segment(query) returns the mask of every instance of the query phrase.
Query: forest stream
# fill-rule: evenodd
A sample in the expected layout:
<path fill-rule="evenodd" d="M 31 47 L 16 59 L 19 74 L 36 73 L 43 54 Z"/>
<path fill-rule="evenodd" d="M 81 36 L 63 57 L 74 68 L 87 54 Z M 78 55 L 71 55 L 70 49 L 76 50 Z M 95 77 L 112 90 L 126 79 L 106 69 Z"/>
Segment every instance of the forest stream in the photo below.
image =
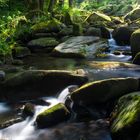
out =
<path fill-rule="evenodd" d="M 69 89 L 78 87 L 75 85 L 70 85 L 67 87 L 65 89 L 57 94 L 57 96 L 49 97 L 41 97 L 42 100 L 49 103 L 51 105 L 35 105 L 35 112 L 32 117 L 28 117 L 24 120 L 20 122 L 13 124 L 6 128 L 0 130 L 0 136 L 1 140 L 112 140 L 108 126 L 109 126 L 107 119 L 101 118 L 95 121 L 85 122 L 77 122 L 75 119 L 75 114 L 66 122 L 50 128 L 42 129 L 37 129 L 35 123 L 37 115 L 45 109 L 49 108 L 55 105 L 60 102 L 65 103 L 66 97 L 70 95 Z M 56 59 L 52 57 L 45 54 L 41 54 L 40 56 L 33 55 L 29 57 L 24 59 L 25 65 L 23 66 L 27 69 L 30 65 L 30 68 L 35 69 L 46 69 L 51 70 L 49 69 L 64 70 L 62 69 L 69 70 L 83 69 L 91 81 L 94 80 L 100 80 L 112 78 L 125 77 L 138 77 L 140 74 L 140 67 L 132 64 L 129 65 L 129 62 L 131 59 L 131 55 L 122 55 L 124 54 L 116 55 L 112 54 L 113 51 L 122 48 L 126 51 L 130 50 L 130 46 L 121 46 L 116 45 L 115 40 L 112 38 L 108 40 L 109 46 L 110 51 L 107 58 L 97 59 L 91 60 L 93 59 L 88 59 L 84 60 L 67 58 L 58 58 Z M 11 104 L 4 102 L 0 102 L 0 111 L 1 109 L 0 115 L 1 121 L 8 119 L 13 117 L 18 112 L 14 110 L 18 107 L 23 103 Z M 73 104 L 71 102 L 71 109 L 73 108 Z M 106 63 L 103 66 L 102 63 Z M 22 113 L 18 113 L 17 116 Z M 128 64 L 123 64 L 127 62 Z M 47 62 L 45 61 L 47 58 Z M 55 84 L 54 87 L 55 89 Z M 93 112 L 94 113 L 97 111 Z"/>

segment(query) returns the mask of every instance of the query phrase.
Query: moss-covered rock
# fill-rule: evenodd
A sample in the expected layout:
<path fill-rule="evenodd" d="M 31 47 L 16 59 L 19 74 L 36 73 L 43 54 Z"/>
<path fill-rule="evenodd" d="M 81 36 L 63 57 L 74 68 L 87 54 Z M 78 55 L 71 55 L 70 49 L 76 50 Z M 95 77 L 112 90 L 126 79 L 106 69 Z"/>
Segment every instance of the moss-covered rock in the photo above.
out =
<path fill-rule="evenodd" d="M 135 8 L 137 9 L 134 9 L 130 12 L 127 14 L 126 14 L 124 18 L 127 19 L 129 19 L 133 21 L 134 20 L 136 20 L 140 18 L 140 8 Z"/>
<path fill-rule="evenodd" d="M 76 103 L 83 102 L 85 104 L 96 104 L 105 103 L 112 99 L 114 99 L 119 98 L 119 97 L 131 92 L 138 90 L 139 85 L 139 81 L 138 79 L 130 78 L 116 78 L 112 79 L 104 80 L 92 82 L 84 85 L 75 91 L 71 94 L 71 99 Z"/>
<path fill-rule="evenodd" d="M 137 53 L 133 60 L 133 64 L 135 64 L 140 65 L 140 52 L 138 53 Z"/>
<path fill-rule="evenodd" d="M 36 33 L 37 33 L 44 32 L 42 33 L 50 32 L 54 32 L 58 33 L 61 29 L 63 26 L 63 24 L 56 19 L 52 19 L 52 20 L 44 22 L 37 23 L 31 27 L 32 31 Z"/>
<path fill-rule="evenodd" d="M 35 51 L 42 50 L 42 48 L 44 52 L 44 50 L 48 51 L 51 51 L 54 47 L 58 45 L 59 43 L 55 38 L 49 37 L 45 37 L 43 38 L 35 39 L 30 41 L 29 43 L 28 41 L 28 47 L 29 49 L 30 47 L 31 51 Z"/>
<path fill-rule="evenodd" d="M 136 138 L 139 132 L 140 122 L 140 92 L 133 92 L 135 93 L 131 93 L 120 98 L 115 109 L 115 111 L 112 119 L 111 130 L 112 134 L 115 139 L 124 138 L 125 138 L 126 135 L 130 137 L 128 138 Z"/>
<path fill-rule="evenodd" d="M 14 57 L 17 58 L 21 58 L 31 55 L 31 54 L 30 50 L 26 47 L 17 47 L 13 48 L 12 52 Z"/>
<path fill-rule="evenodd" d="M 54 106 L 48 109 L 47 109 L 38 115 L 36 119 L 37 125 L 40 129 L 41 128 L 50 127 L 59 123 L 68 119 L 70 115 L 70 113 L 67 108 L 66 108 L 64 104 L 60 103 L 59 103 Z"/>
<path fill-rule="evenodd" d="M 140 52 L 140 29 L 137 30 L 132 34 L 131 39 L 131 45 L 132 57 L 134 58 L 137 53 Z"/>
<path fill-rule="evenodd" d="M 93 23 L 97 21 L 109 21 L 110 22 L 111 20 L 112 19 L 108 16 L 102 13 L 96 12 L 94 12 L 90 15 L 89 16 L 86 20 L 88 23 Z"/>
<path fill-rule="evenodd" d="M 4 98 L 7 100 L 20 100 L 31 99 L 43 96 L 50 95 L 55 95 L 66 87 L 70 85 L 81 85 L 87 82 L 87 78 L 84 74 L 80 74 L 76 71 L 70 72 L 72 71 L 51 70 L 27 70 L 29 71 L 20 72 L 17 74 L 10 77 L 2 83 L 0 84 L 0 88 L 2 92 L 0 93 L 0 97 Z"/>
<path fill-rule="evenodd" d="M 120 27 L 113 31 L 113 37 L 116 41 L 118 45 L 123 45 L 121 46 L 126 45 L 130 45 L 130 39 L 133 32 L 129 27 L 127 27 L 123 26 L 125 27 Z"/>
<path fill-rule="evenodd" d="M 59 33 L 60 36 L 66 36 L 74 34 L 73 33 L 73 27 L 66 27 L 62 29 Z"/>
<path fill-rule="evenodd" d="M 97 36 L 101 37 L 101 32 L 100 28 L 90 27 L 86 30 L 86 31 L 85 35 L 90 36 Z"/>

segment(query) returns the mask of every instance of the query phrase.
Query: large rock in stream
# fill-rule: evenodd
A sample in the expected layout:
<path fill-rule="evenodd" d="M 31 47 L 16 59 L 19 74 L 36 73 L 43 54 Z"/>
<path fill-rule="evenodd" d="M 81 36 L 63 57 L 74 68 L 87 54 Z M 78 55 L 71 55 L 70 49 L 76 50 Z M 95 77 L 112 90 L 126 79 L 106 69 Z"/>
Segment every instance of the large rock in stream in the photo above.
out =
<path fill-rule="evenodd" d="M 120 98 L 117 104 L 112 117 L 111 130 L 112 134 L 114 139 L 119 139 L 126 140 L 128 136 L 129 139 L 136 139 L 137 135 L 139 134 L 140 122 L 140 92 L 134 92 Z"/>
<path fill-rule="evenodd" d="M 66 87 L 70 85 L 81 85 L 88 81 L 86 76 L 83 74 L 82 73 L 78 74 L 78 71 L 72 72 L 68 71 L 52 70 L 27 70 L 29 71 L 22 72 L 15 75 L 0 84 L 0 88 L 1 92 L 0 95 L 1 99 L 3 98 L 7 100 L 19 100 L 32 99 L 37 97 L 53 95 L 55 94 L 55 95 Z"/>
<path fill-rule="evenodd" d="M 27 43 L 29 49 L 31 49 L 31 51 L 38 52 L 36 51 L 41 51 L 41 49 L 44 53 L 44 51 L 48 52 L 52 50 L 54 50 L 52 49 L 60 43 L 54 38 L 50 37 L 45 37 L 41 38 L 32 40 L 29 42 L 28 41 L 28 45 Z"/>
<path fill-rule="evenodd" d="M 88 36 L 78 36 L 76 37 L 72 37 L 68 39 L 68 40 L 63 43 L 62 43 L 55 47 L 52 53 L 53 56 L 68 57 L 82 58 L 91 57 L 95 57 L 94 54 L 96 54 L 99 48 L 108 47 L 107 41 L 102 40 L 98 37 Z"/>
<path fill-rule="evenodd" d="M 140 52 L 140 29 L 137 30 L 132 34 L 131 39 L 131 45 L 132 57 L 134 58 L 137 53 Z"/>
<path fill-rule="evenodd" d="M 117 44 L 122 46 L 126 45 L 130 45 L 130 39 L 133 32 L 134 31 L 129 28 L 130 27 L 125 26 L 124 27 L 120 27 L 114 30 L 113 33 L 113 37 L 116 41 Z"/>
<path fill-rule="evenodd" d="M 104 80 L 92 82 L 84 85 L 78 89 L 74 91 L 71 95 L 71 99 L 76 103 L 81 103 L 81 102 L 85 104 L 96 104 L 105 103 L 111 100 L 119 98 L 119 97 L 131 92 L 136 91 L 138 90 L 139 86 L 139 80 L 134 78 L 114 78 L 110 79 Z"/>
<path fill-rule="evenodd" d="M 41 128 L 50 127 L 59 123 L 66 120 L 70 117 L 70 113 L 67 108 L 66 108 L 64 104 L 60 103 L 59 103 L 54 106 L 48 109 L 47 109 L 39 114 L 36 119 L 37 125 L 40 129 Z"/>

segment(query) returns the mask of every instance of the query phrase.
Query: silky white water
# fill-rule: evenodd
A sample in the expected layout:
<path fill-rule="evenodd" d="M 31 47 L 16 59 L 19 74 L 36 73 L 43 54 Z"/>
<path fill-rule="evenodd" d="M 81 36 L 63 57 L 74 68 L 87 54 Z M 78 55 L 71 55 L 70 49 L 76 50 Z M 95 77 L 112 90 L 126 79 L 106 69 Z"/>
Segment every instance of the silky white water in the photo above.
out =
<path fill-rule="evenodd" d="M 11 126 L 0 131 L 0 139 L 9 140 L 27 140 L 29 139 L 30 140 L 35 134 L 36 136 L 39 131 L 36 131 L 35 122 L 37 115 L 41 112 L 55 105 L 60 102 L 64 103 L 66 99 L 66 97 L 70 94 L 69 89 L 69 88 L 76 87 L 76 85 L 74 86 L 70 86 L 66 88 L 60 93 L 58 98 L 49 98 L 45 97 L 42 99 L 46 99 L 46 101 L 51 103 L 51 105 L 49 106 L 36 106 L 35 109 L 35 113 L 33 117 L 32 118 L 30 117 L 26 118 L 26 120 L 22 122 L 18 123 L 15 124 Z M 3 111 L 7 111 L 8 107 L 4 106 L 6 105 L 2 103 L 0 105 L 0 112 Z"/>

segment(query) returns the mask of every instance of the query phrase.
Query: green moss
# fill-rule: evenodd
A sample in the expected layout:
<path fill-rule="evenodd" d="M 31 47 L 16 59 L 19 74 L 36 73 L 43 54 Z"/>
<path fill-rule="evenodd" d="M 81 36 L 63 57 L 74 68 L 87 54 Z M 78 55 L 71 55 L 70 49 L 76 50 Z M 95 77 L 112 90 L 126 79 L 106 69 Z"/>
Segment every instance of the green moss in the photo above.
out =
<path fill-rule="evenodd" d="M 28 45 L 30 46 L 34 46 L 47 47 L 53 47 L 58 45 L 59 43 L 55 38 L 47 37 L 43 38 L 41 38 L 30 41 Z"/>
<path fill-rule="evenodd" d="M 51 32 L 59 32 L 61 29 L 62 23 L 55 19 L 52 19 L 52 20 L 45 22 L 41 22 L 36 24 L 31 27 L 32 31 L 36 32 L 40 31 Z"/>
<path fill-rule="evenodd" d="M 133 125 L 137 122 L 139 117 L 140 117 L 140 107 L 139 109 L 140 103 L 140 92 L 134 92 L 136 93 L 131 93 L 120 98 L 117 105 L 115 118 L 111 127 L 112 134 L 113 133 L 125 132 L 123 131 L 126 130 L 132 127 L 133 127 Z"/>
<path fill-rule="evenodd" d="M 50 114 L 58 110 L 60 110 L 64 108 L 66 110 L 68 109 L 63 105 L 65 104 L 60 103 L 44 111 L 38 115 L 38 117 L 42 117 Z"/>

